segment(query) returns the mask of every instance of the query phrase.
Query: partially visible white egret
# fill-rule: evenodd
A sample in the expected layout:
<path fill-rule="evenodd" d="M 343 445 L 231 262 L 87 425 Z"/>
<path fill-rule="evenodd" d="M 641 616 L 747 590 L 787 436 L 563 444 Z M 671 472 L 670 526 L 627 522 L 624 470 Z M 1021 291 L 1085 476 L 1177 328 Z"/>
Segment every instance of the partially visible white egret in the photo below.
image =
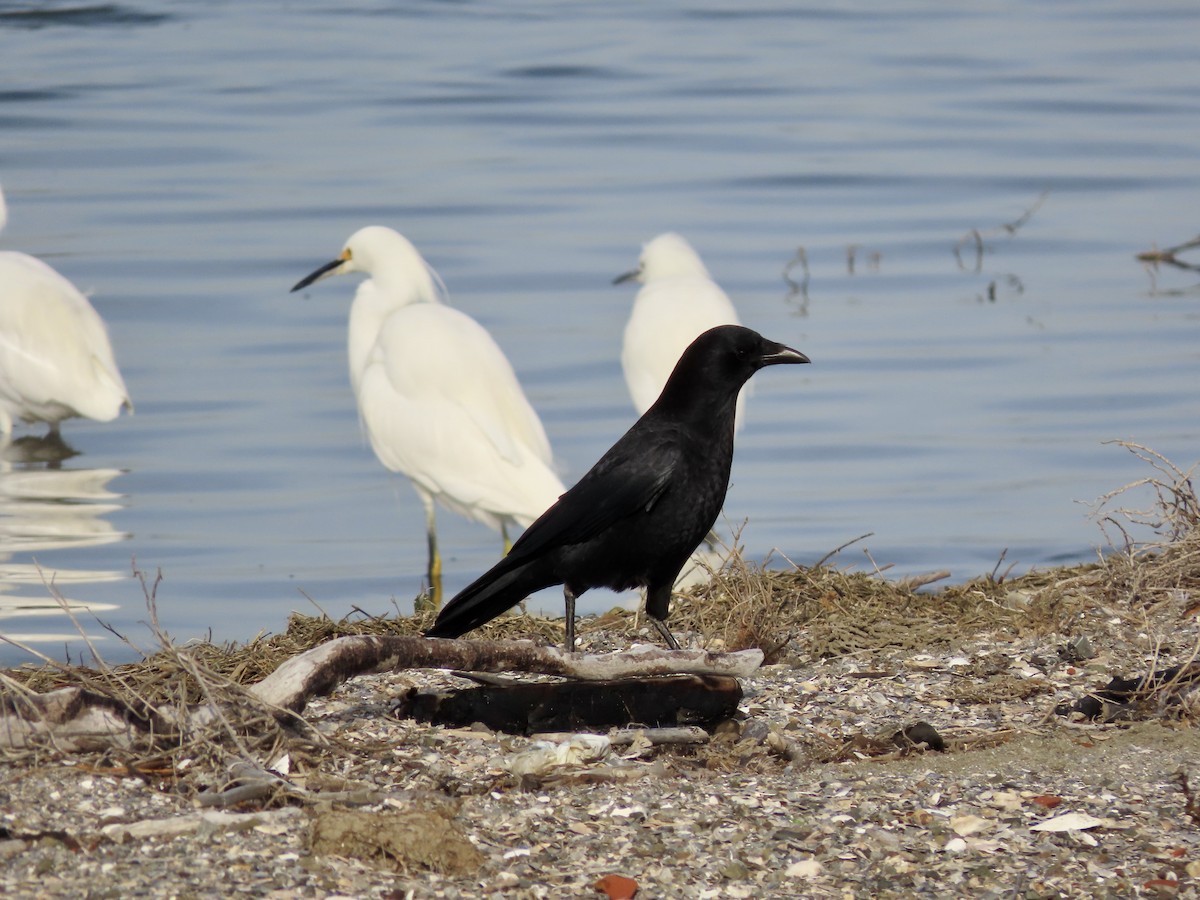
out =
<path fill-rule="evenodd" d="M 682 353 L 699 334 L 718 325 L 740 323 L 736 310 L 727 295 L 711 278 L 699 256 L 684 238 L 672 231 L 659 235 L 644 245 L 637 268 L 615 278 L 614 284 L 635 281 L 643 285 L 636 296 L 630 317 L 625 329 L 621 360 L 628 389 L 638 413 L 644 413 L 657 399 Z M 737 399 L 735 428 L 740 426 L 743 417 L 745 389 Z"/>
<path fill-rule="evenodd" d="M 528 526 L 566 490 L 553 470 L 551 450 L 542 423 L 528 401 L 507 358 L 487 331 L 468 315 L 443 303 L 445 289 L 436 273 L 406 238 L 386 226 L 368 226 L 351 235 L 338 258 L 302 278 L 292 289 L 293 293 L 331 274 L 365 273 L 370 277 L 358 286 L 349 317 L 349 368 L 360 416 L 375 454 L 386 467 L 409 477 L 425 509 L 428 541 L 428 579 L 434 607 L 440 606 L 442 566 L 436 539 L 435 500 L 447 508 L 499 531 L 509 549 L 508 525 Z"/>
<path fill-rule="evenodd" d="M 61 420 L 79 416 L 107 422 L 117 417 L 122 408 L 133 409 L 126 386 L 117 367 L 105 325 L 86 297 L 58 272 L 32 256 L 17 251 L 0 251 L 0 444 L 8 444 L 15 420 L 48 423 L 50 437 L 57 438 Z M 0 190 L 0 229 L 6 221 L 6 207 Z"/>

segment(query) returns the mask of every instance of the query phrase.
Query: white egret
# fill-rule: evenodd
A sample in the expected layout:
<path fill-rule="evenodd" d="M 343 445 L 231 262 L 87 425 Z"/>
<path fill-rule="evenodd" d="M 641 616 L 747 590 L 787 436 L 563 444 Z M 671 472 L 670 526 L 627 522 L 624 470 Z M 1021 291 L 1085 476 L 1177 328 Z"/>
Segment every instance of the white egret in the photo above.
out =
<path fill-rule="evenodd" d="M 361 273 L 371 276 L 358 286 L 349 317 L 349 369 L 362 423 L 376 455 L 387 468 L 409 477 L 425 509 L 428 543 L 428 580 L 435 609 L 441 603 L 441 561 L 437 546 L 435 503 L 500 531 L 508 550 L 508 525 L 528 526 L 566 490 L 552 467 L 552 454 L 542 423 L 528 401 L 509 362 L 488 332 L 468 315 L 443 303 L 445 288 L 436 274 L 407 239 L 386 226 L 367 226 L 352 235 L 337 258 L 299 281 L 292 292 L 336 274 Z"/>
<path fill-rule="evenodd" d="M 126 386 L 117 367 L 105 325 L 84 295 L 54 269 L 32 256 L 17 251 L 0 251 L 0 444 L 8 444 L 15 420 L 48 423 L 51 438 L 58 438 L 61 420 L 79 416 L 107 422 L 117 417 L 122 408 L 133 409 Z M 6 208 L 0 190 L 0 229 L 6 222 Z"/>
<path fill-rule="evenodd" d="M 645 412 L 657 399 L 681 354 L 698 335 L 715 326 L 740 323 L 736 310 L 727 295 L 711 278 L 699 256 L 684 238 L 672 231 L 659 235 L 644 245 L 637 268 L 615 278 L 614 284 L 635 280 L 642 285 L 636 296 L 630 317 L 625 329 L 621 360 L 629 392 L 639 414 Z M 740 427 L 743 418 L 745 389 L 737 399 L 736 427 Z"/>

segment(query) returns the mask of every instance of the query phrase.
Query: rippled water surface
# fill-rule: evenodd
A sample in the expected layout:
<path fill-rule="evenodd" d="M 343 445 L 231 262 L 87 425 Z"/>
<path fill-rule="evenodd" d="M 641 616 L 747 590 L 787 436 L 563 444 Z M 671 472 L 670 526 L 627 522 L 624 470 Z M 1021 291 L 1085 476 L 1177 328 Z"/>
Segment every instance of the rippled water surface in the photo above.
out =
<path fill-rule="evenodd" d="M 63 433 L 78 453 L 58 468 L 10 460 L 0 476 L 0 629 L 59 657 L 75 629 L 51 598 L 68 598 L 108 659 L 132 654 L 96 618 L 145 647 L 147 610 L 134 568 L 156 578 L 160 622 L 176 638 L 242 639 L 283 628 L 289 611 L 407 610 L 423 579 L 423 514 L 408 483 L 383 469 L 361 438 L 345 369 L 345 323 L 355 279 L 339 278 L 292 296 L 287 288 L 335 253 L 359 225 L 387 223 L 408 235 L 447 282 L 452 302 L 484 323 L 511 357 L 571 484 L 633 420 L 617 357 L 633 291 L 610 280 L 634 265 L 641 243 L 668 228 L 689 237 L 752 327 L 807 352 L 814 365 L 760 373 L 737 451 L 724 531 L 740 528 L 747 554 L 809 562 L 869 531 L 837 558 L 842 564 L 908 574 L 946 567 L 960 580 L 991 570 L 1004 550 L 1016 569 L 1091 558 L 1104 539 L 1083 503 L 1150 472 L 1112 439 L 1140 441 L 1187 467 L 1200 453 L 1200 275 L 1180 269 L 1145 270 L 1135 253 L 1192 239 L 1200 228 L 1200 8 L 1193 3 L 841 4 L 251 3 L 0 3 L 0 173 L 11 215 L 0 245 L 41 256 L 86 290 L 107 322 L 137 413 L 112 423 L 68 422 Z M 440 521 L 448 590 L 459 588 L 498 558 L 499 536 L 443 512 Z M 607 607 L 612 595 L 587 595 L 583 610 Z"/>

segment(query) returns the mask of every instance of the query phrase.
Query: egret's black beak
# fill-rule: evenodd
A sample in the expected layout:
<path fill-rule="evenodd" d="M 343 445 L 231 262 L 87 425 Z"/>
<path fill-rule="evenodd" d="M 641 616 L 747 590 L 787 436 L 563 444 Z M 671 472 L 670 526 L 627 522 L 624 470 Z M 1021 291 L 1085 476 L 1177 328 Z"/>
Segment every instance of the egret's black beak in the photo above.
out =
<path fill-rule="evenodd" d="M 310 285 L 329 274 L 335 269 L 342 265 L 345 259 L 338 258 L 322 266 L 303 278 L 290 289 L 290 292 L 296 292 Z"/>
<path fill-rule="evenodd" d="M 615 285 L 623 283 L 635 279 L 641 275 L 641 267 L 622 274 L 615 278 L 612 283 Z"/>

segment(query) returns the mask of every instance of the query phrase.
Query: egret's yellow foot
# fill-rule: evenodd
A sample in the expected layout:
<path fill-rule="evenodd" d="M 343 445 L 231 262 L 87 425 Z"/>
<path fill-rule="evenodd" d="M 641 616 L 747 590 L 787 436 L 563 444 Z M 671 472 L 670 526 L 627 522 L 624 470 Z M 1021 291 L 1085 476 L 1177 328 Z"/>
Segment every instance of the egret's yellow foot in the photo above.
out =
<path fill-rule="evenodd" d="M 442 561 L 436 547 L 436 539 L 431 531 L 429 539 L 430 552 L 429 567 L 427 573 L 428 589 L 416 599 L 414 607 L 414 611 L 435 611 L 440 610 L 443 600 L 442 575 Z"/>

